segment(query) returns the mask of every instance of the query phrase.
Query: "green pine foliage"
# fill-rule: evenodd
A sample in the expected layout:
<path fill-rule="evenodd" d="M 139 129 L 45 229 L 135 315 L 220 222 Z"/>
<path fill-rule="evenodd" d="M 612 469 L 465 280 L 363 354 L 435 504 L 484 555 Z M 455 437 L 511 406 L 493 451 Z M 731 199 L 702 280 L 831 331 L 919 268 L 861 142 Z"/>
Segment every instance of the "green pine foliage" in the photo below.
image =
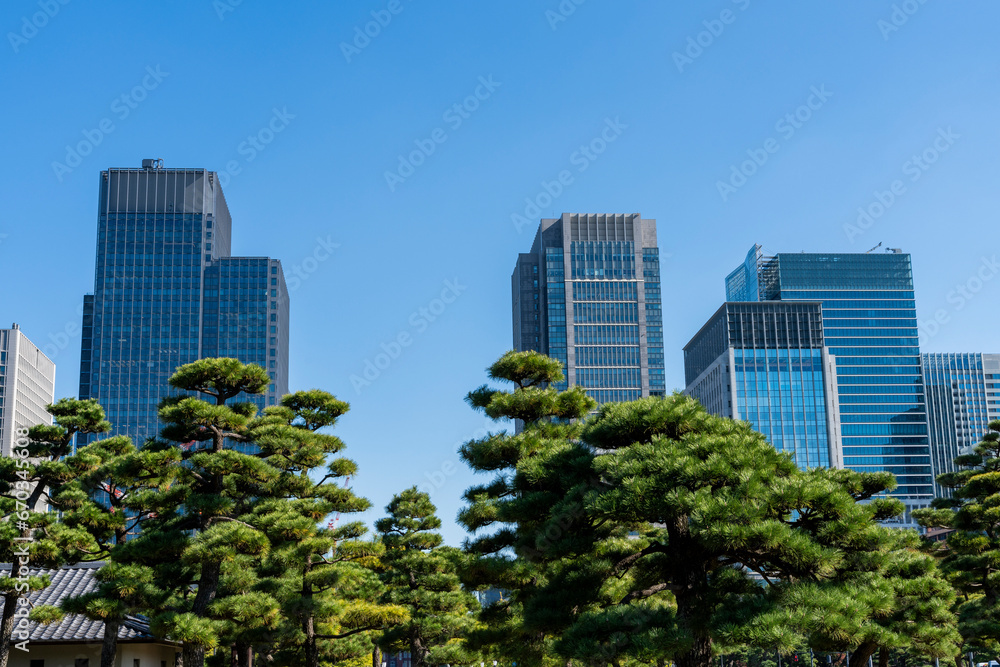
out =
<path fill-rule="evenodd" d="M 49 506 L 57 506 L 52 494 L 73 478 L 73 471 L 64 458 L 72 454 L 75 434 L 94 434 L 107 432 L 111 428 L 101 407 L 93 400 L 62 399 L 46 408 L 54 418 L 55 424 L 34 426 L 27 431 L 27 447 L 15 447 L 15 457 L 0 457 L 0 563 L 10 563 L 8 574 L 16 577 L 20 559 L 27 557 L 27 562 L 31 568 L 57 568 L 66 561 L 65 545 L 75 540 L 72 531 L 59 521 L 57 513 L 46 511 Z M 41 577 L 31 577 L 23 583 L 5 575 L 0 580 L 0 596 L 3 600 L 2 618 L 0 622 L 0 667 L 7 666 L 18 596 L 26 590 L 40 590 L 48 585 L 48 579 Z"/>
<path fill-rule="evenodd" d="M 443 546 L 440 534 L 436 532 L 442 525 L 429 496 L 413 487 L 395 496 L 386 508 L 387 516 L 377 521 L 375 525 L 384 546 L 382 579 L 386 586 L 385 601 L 407 609 L 410 618 L 407 622 L 395 624 L 383 632 L 379 644 L 385 652 L 409 651 L 413 667 L 427 667 L 446 663 L 469 662 L 472 658 L 465 649 L 462 639 L 475 622 L 471 612 L 479 607 L 475 598 L 463 590 L 457 573 L 462 554 L 456 549 Z"/>
<path fill-rule="evenodd" d="M 991 422 L 988 431 L 972 452 L 958 456 L 955 460 L 957 471 L 940 475 L 937 479 L 940 485 L 951 490 L 951 497 L 935 499 L 932 509 L 916 511 L 914 515 L 924 527 L 950 529 L 946 543 L 937 545 L 935 552 L 940 558 L 941 565 L 957 594 L 956 607 L 959 618 L 959 629 L 968 650 L 981 650 L 996 656 L 1000 650 L 1000 420 Z"/>
<path fill-rule="evenodd" d="M 346 481 L 358 471 L 354 461 L 338 456 L 345 444 L 337 437 L 320 431 L 332 427 L 350 407 L 324 391 L 310 390 L 284 396 L 279 407 L 269 408 L 253 427 L 253 436 L 264 458 L 281 473 L 268 499 L 260 499 L 248 521 L 267 534 L 272 549 L 262 564 L 261 573 L 268 579 L 267 590 L 280 602 L 283 614 L 262 653 L 265 659 L 285 665 L 303 665 L 307 667 L 347 661 L 372 653 L 372 633 L 409 618 L 404 607 L 378 602 L 385 590 L 376 573 L 383 550 L 380 543 L 364 539 L 367 530 L 363 523 L 326 521 L 331 515 L 353 514 L 369 509 L 370 503 L 347 488 Z"/>

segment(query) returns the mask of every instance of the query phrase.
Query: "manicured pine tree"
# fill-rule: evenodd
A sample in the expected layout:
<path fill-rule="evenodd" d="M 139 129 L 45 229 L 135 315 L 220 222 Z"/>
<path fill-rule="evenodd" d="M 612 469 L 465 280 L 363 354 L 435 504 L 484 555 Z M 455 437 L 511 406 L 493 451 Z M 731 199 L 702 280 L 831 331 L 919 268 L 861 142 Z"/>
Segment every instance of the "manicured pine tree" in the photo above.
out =
<path fill-rule="evenodd" d="M 914 511 L 914 516 L 924 527 L 950 529 L 945 542 L 930 545 L 940 559 L 942 568 L 957 592 L 956 608 L 959 619 L 959 630 L 964 640 L 966 651 L 984 651 L 996 657 L 1000 643 L 1000 508 L 1000 419 L 989 423 L 989 430 L 973 451 L 955 458 L 956 471 L 939 475 L 936 479 L 940 485 L 951 490 L 951 497 L 935 498 L 931 509 Z M 962 666 L 962 655 L 956 655 L 955 664 Z"/>
<path fill-rule="evenodd" d="M 65 560 L 58 533 L 63 529 L 56 521 L 57 515 L 46 511 L 43 505 L 53 503 L 48 493 L 70 479 L 72 474 L 63 459 L 72 453 L 76 434 L 106 433 L 110 427 L 103 410 L 94 400 L 64 399 L 46 407 L 56 424 L 34 426 L 27 430 L 27 447 L 15 447 L 15 456 L 0 458 L 0 562 L 12 563 L 11 574 L 16 574 L 19 559 L 23 558 L 26 544 L 28 562 L 32 568 L 58 568 Z M 49 584 L 43 577 L 32 577 L 24 583 L 5 576 L 0 579 L 0 593 L 3 599 L 3 610 L 0 622 L 0 667 L 7 667 L 18 597 L 26 591 L 18 589 L 27 585 L 29 590 L 39 590 Z"/>
<path fill-rule="evenodd" d="M 466 401 L 495 421 L 519 420 L 524 427 L 517 435 L 500 431 L 465 443 L 459 454 L 474 471 L 494 475 L 491 482 L 470 488 L 464 495 L 469 504 L 460 512 L 459 521 L 474 535 L 464 546 L 471 556 L 462 569 L 463 582 L 475 589 L 496 588 L 507 592 L 503 600 L 482 610 L 480 618 L 484 626 L 469 633 L 468 642 L 472 649 L 490 651 L 524 665 L 561 664 L 550 649 L 553 641 L 580 610 L 579 586 L 562 589 L 565 596 L 554 609 L 552 596 L 540 595 L 550 578 L 567 566 L 581 546 L 591 544 L 596 527 L 582 512 L 584 496 L 596 479 L 590 472 L 591 452 L 578 441 L 581 430 L 579 420 L 597 405 L 580 387 L 558 392 L 552 385 L 563 380 L 561 363 L 536 352 L 508 352 L 486 370 L 491 379 L 514 385 L 513 392 L 483 386 L 470 393 Z"/>
<path fill-rule="evenodd" d="M 587 658 L 602 635 L 631 626 L 627 644 L 631 657 L 672 659 L 681 667 L 710 667 L 715 647 L 752 646 L 790 651 L 811 631 L 816 615 L 795 616 L 790 600 L 801 604 L 810 611 L 818 608 L 811 596 L 826 592 L 825 603 L 837 600 L 821 582 L 842 593 L 852 590 L 840 580 L 854 574 L 865 584 L 864 571 L 889 576 L 894 571 L 876 555 L 903 553 L 876 522 L 899 511 L 895 501 L 875 497 L 894 487 L 892 475 L 820 470 L 800 471 L 787 455 L 779 453 L 746 423 L 711 416 L 693 399 L 676 395 L 602 406 L 596 419 L 585 428 L 582 438 L 595 450 L 594 467 L 606 488 L 591 492 L 586 511 L 596 518 L 638 528 L 631 550 L 610 568 L 606 586 L 621 596 L 616 604 L 582 615 L 556 645 L 566 657 Z M 854 649 L 865 640 L 864 631 L 885 640 L 891 623 L 865 625 L 863 620 L 891 614 L 896 601 L 890 584 L 884 598 L 862 600 L 856 605 L 862 617 L 859 630 L 840 637 Z M 833 608 L 842 614 L 858 601 L 844 595 Z M 864 550 L 877 554 L 864 563 L 860 557 Z M 934 603 L 934 592 L 914 597 Z M 851 551 L 860 556 L 853 565 L 848 557 Z"/>
<path fill-rule="evenodd" d="M 134 535 L 153 512 L 146 505 L 157 491 L 169 487 L 174 478 L 178 456 L 174 449 L 138 450 L 127 436 L 115 436 L 90 443 L 62 461 L 69 473 L 69 480 L 50 492 L 54 504 L 62 513 L 59 541 L 69 561 L 107 561 L 113 559 L 116 548 L 124 545 L 129 535 Z M 81 596 L 63 598 L 60 610 L 48 610 L 48 621 L 59 620 L 62 612 L 79 613 L 104 624 L 100 667 L 112 667 L 116 659 L 118 632 L 127 615 L 140 612 L 160 599 L 160 591 L 152 585 L 152 571 L 140 565 L 109 563 L 97 573 L 98 588 Z"/>
<path fill-rule="evenodd" d="M 235 637 L 227 635 L 237 625 L 245 630 L 265 626 L 276 618 L 278 603 L 272 596 L 253 587 L 233 586 L 234 568 L 251 568 L 268 554 L 270 545 L 266 535 L 246 521 L 258 503 L 269 497 L 272 486 L 282 473 L 258 455 L 236 451 L 235 446 L 253 449 L 251 425 L 258 408 L 250 402 L 230 402 L 238 396 L 264 393 L 270 379 L 260 366 L 243 364 L 234 358 L 204 359 L 179 367 L 169 382 L 175 390 L 198 393 L 209 400 L 190 395 L 165 398 L 160 408 L 163 439 L 177 445 L 151 443 L 145 448 L 171 448 L 182 463 L 176 467 L 177 481 L 170 487 L 150 495 L 148 509 L 154 513 L 139 535 L 127 543 L 116 557 L 117 562 L 151 567 L 155 574 L 154 585 L 173 594 L 152 616 L 154 630 L 181 642 L 184 667 L 203 667 L 207 648 L 235 646 Z M 249 651 L 239 652 L 241 667 L 249 660 Z"/>
<path fill-rule="evenodd" d="M 270 498 L 256 504 L 253 515 L 246 519 L 265 533 L 273 546 L 261 570 L 272 595 L 281 602 L 282 616 L 278 627 L 267 635 L 260 649 L 267 659 L 282 664 L 315 667 L 370 655 L 372 650 L 371 633 L 407 619 L 405 608 L 378 602 L 385 590 L 375 573 L 383 549 L 379 543 L 363 539 L 367 530 L 361 522 L 338 523 L 330 520 L 333 515 L 360 513 L 370 507 L 369 501 L 353 494 L 345 482 L 358 471 L 354 461 L 341 457 L 330 458 L 343 450 L 344 444 L 337 436 L 320 431 L 333 427 L 350 406 L 321 390 L 295 392 L 282 398 L 280 406 L 270 407 L 252 427 L 253 438 L 265 460 L 281 473 L 271 489 Z"/>
<path fill-rule="evenodd" d="M 807 476 L 830 481 L 844 489 L 852 501 L 871 513 L 870 525 L 862 530 L 845 531 L 828 519 L 843 514 L 843 509 L 826 505 L 828 501 L 849 502 L 842 496 L 831 496 L 828 500 L 810 499 L 808 509 L 799 513 L 791 524 L 821 543 L 836 549 L 841 553 L 841 560 L 833 573 L 818 583 L 804 582 L 786 589 L 787 594 L 781 603 L 789 625 L 804 629 L 812 648 L 822 651 L 850 651 L 850 667 L 863 667 L 877 652 L 879 664 L 885 667 L 891 650 L 906 650 L 925 657 L 950 658 L 958 652 L 961 642 L 952 608 L 956 594 L 933 558 L 921 550 L 921 538 L 915 531 L 888 528 L 875 522 L 903 513 L 902 502 L 886 497 L 872 498 L 884 485 L 848 470 L 815 469 Z"/>
<path fill-rule="evenodd" d="M 410 621 L 392 626 L 383 633 L 379 643 L 385 652 L 409 650 L 412 666 L 417 667 L 471 661 L 463 646 L 463 637 L 475 621 L 470 613 L 478 607 L 475 598 L 463 590 L 457 572 L 461 554 L 457 549 L 442 546 L 443 539 L 437 530 L 442 526 L 429 495 L 414 487 L 395 495 L 386 508 L 388 516 L 377 521 L 375 526 L 385 547 L 382 579 L 388 588 L 383 600 L 404 607 L 409 611 Z"/>

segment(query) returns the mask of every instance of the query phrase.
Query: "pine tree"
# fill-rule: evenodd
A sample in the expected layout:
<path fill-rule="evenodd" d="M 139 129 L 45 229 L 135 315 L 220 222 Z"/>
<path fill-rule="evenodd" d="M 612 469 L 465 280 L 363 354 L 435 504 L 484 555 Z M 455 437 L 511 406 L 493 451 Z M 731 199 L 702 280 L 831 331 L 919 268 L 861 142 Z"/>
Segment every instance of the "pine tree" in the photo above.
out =
<path fill-rule="evenodd" d="M 619 595 L 617 603 L 583 615 L 556 645 L 565 656 L 586 658 L 600 638 L 617 631 L 616 644 L 627 648 L 626 655 L 647 659 L 672 659 L 681 667 L 709 667 L 714 649 L 745 645 L 791 651 L 805 639 L 836 629 L 840 641 L 855 649 L 874 639 L 875 648 L 913 642 L 921 646 L 948 647 L 948 632 L 910 632 L 903 628 L 911 617 L 934 610 L 927 627 L 939 618 L 947 622 L 947 609 L 941 607 L 940 581 L 924 576 L 933 566 L 919 556 L 910 558 L 913 544 L 901 544 L 876 522 L 900 511 L 898 502 L 880 496 L 895 486 L 891 475 L 822 470 L 800 471 L 787 455 L 779 453 L 746 423 L 711 416 L 693 399 L 677 395 L 602 406 L 597 418 L 584 429 L 583 438 L 595 451 L 594 468 L 605 486 L 590 493 L 586 510 L 596 518 L 634 527 L 636 534 L 627 550 L 613 544 L 605 551 L 615 558 L 602 589 Z M 813 613 L 824 603 L 835 619 Z M 887 578 L 886 585 L 871 594 L 878 577 Z M 591 552 L 601 556 L 603 546 L 598 543 Z M 858 619 L 844 618 L 854 610 Z"/>
<path fill-rule="evenodd" d="M 16 447 L 16 456 L 0 458 L 0 562 L 11 563 L 10 577 L 0 578 L 0 593 L 3 599 L 3 610 L 0 622 L 0 667 L 6 667 L 19 596 L 29 590 L 39 590 L 48 585 L 47 579 L 32 576 L 21 583 L 13 577 L 19 568 L 18 561 L 25 557 L 32 568 L 56 568 L 66 560 L 60 544 L 64 541 L 55 513 L 45 511 L 44 505 L 54 504 L 49 492 L 71 479 L 72 473 L 63 459 L 72 453 L 76 434 L 93 434 L 107 432 L 111 428 L 101 407 L 93 400 L 62 399 L 46 407 L 56 424 L 34 426 L 19 435 L 28 441 L 25 447 Z"/>
<path fill-rule="evenodd" d="M 135 534 L 152 513 L 146 505 L 157 491 L 169 487 L 174 478 L 178 458 L 176 450 L 137 450 L 129 437 L 115 436 L 90 443 L 63 461 L 71 478 L 52 492 L 53 503 L 62 513 L 61 524 L 64 530 L 59 533 L 60 545 L 70 561 L 112 561 L 117 548 L 125 544 L 129 536 Z M 161 592 L 152 585 L 152 571 L 141 566 L 109 563 L 95 575 L 99 583 L 97 589 L 81 596 L 63 598 L 60 611 L 82 614 L 104 624 L 100 667 L 112 667 L 116 659 L 119 629 L 128 614 L 138 613 L 161 599 Z M 49 612 L 49 621 L 56 620 L 62 616 L 54 609 Z"/>
<path fill-rule="evenodd" d="M 375 525 L 385 547 L 383 580 L 387 587 L 385 601 L 405 607 L 409 612 L 410 620 L 394 626 L 384 632 L 379 643 L 385 651 L 409 650 L 413 667 L 468 661 L 469 657 L 463 649 L 462 639 L 474 620 L 470 614 L 478 606 L 474 597 L 462 590 L 457 572 L 461 554 L 457 549 L 442 546 L 443 538 L 436 531 L 442 526 L 429 495 L 412 487 L 395 496 L 386 508 L 388 516 L 377 521 Z"/>
<path fill-rule="evenodd" d="M 470 393 L 466 401 L 495 421 L 520 420 L 524 428 L 517 434 L 499 432 L 465 443 L 459 453 L 473 471 L 495 474 L 490 483 L 470 488 L 464 495 L 469 505 L 459 513 L 459 521 L 476 536 L 467 541 L 465 548 L 471 557 L 462 569 L 463 582 L 475 589 L 495 588 L 508 592 L 503 600 L 482 610 L 479 617 L 484 626 L 469 633 L 468 644 L 474 649 L 495 652 L 524 665 L 563 664 L 552 652 L 552 642 L 581 610 L 580 587 L 562 588 L 563 597 L 553 606 L 553 597 L 541 594 L 552 576 L 569 571 L 574 554 L 593 541 L 596 527 L 583 512 L 583 499 L 596 479 L 590 471 L 591 452 L 578 441 L 581 430 L 579 420 L 597 405 L 579 387 L 560 392 L 552 386 L 563 379 L 561 363 L 536 352 L 508 352 L 487 369 L 489 378 L 514 385 L 514 391 L 491 389 L 487 384 Z"/>
<path fill-rule="evenodd" d="M 944 571 L 958 594 L 957 605 L 960 632 L 964 640 L 966 650 L 985 650 L 996 656 L 1000 642 L 1000 508 L 1000 419 L 990 423 L 989 430 L 973 451 L 955 458 L 957 471 L 938 475 L 937 480 L 940 485 L 953 491 L 951 497 L 934 499 L 932 509 L 914 511 L 914 516 L 924 527 L 951 529 L 946 542 L 936 549 Z M 959 655 L 955 664 L 962 664 Z"/>
<path fill-rule="evenodd" d="M 251 403 L 229 402 L 238 396 L 263 393 L 270 381 L 265 369 L 226 358 L 201 360 L 180 367 L 170 380 L 172 388 L 205 396 L 211 401 L 188 395 L 171 397 L 161 402 L 162 438 L 175 444 L 150 442 L 143 448 L 152 451 L 172 450 L 169 455 L 181 459 L 175 484 L 150 494 L 145 507 L 156 515 L 145 522 L 142 533 L 119 549 L 115 560 L 126 565 L 142 565 L 155 571 L 154 586 L 173 593 L 152 616 L 154 631 L 182 642 L 184 667 L 203 667 L 206 649 L 234 645 L 233 631 L 260 628 L 276 621 L 279 603 L 272 596 L 242 581 L 238 571 L 251 569 L 266 556 L 271 546 L 265 534 L 246 521 L 256 504 L 269 496 L 270 488 L 282 473 L 259 456 L 235 450 L 235 446 L 253 450 L 251 427 L 257 408 Z M 242 666 L 250 653 L 240 652 Z"/>
<path fill-rule="evenodd" d="M 254 441 L 260 448 L 262 457 L 281 473 L 270 490 L 270 498 L 258 503 L 248 521 L 268 535 L 272 548 L 261 570 L 268 591 L 281 603 L 282 618 L 263 650 L 268 657 L 282 664 L 316 667 L 322 663 L 334 663 L 372 653 L 371 633 L 407 618 L 405 608 L 377 602 L 384 589 L 374 570 L 383 551 L 379 543 L 362 539 L 368 530 L 359 521 L 340 524 L 327 520 L 333 515 L 358 513 L 369 508 L 371 504 L 348 489 L 345 481 L 358 472 L 354 461 L 340 457 L 329 459 L 343 450 L 344 444 L 338 437 L 320 431 L 333 427 L 350 406 L 321 390 L 295 392 L 282 398 L 280 406 L 268 408 L 252 428 Z"/>

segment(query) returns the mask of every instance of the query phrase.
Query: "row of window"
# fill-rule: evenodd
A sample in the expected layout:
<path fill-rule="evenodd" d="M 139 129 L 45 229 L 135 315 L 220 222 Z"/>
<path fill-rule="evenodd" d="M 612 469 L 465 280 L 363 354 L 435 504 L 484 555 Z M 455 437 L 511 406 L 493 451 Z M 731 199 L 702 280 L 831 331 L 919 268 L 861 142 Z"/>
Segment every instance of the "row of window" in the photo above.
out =
<path fill-rule="evenodd" d="M 583 345 L 639 345 L 639 327 L 635 325 L 626 325 L 584 326 L 576 325 L 574 329 L 574 339 L 576 343 Z"/>
<path fill-rule="evenodd" d="M 573 303 L 573 315 L 575 323 L 629 323 L 638 321 L 638 305 L 634 303 L 584 303 Z"/>
<path fill-rule="evenodd" d="M 636 346 L 623 347 L 617 346 L 615 347 L 575 347 L 575 357 L 577 366 L 640 366 L 640 348 Z"/>
<path fill-rule="evenodd" d="M 637 368 L 577 368 L 576 373 L 576 384 L 588 388 L 620 388 L 641 387 L 641 370 Z"/>
<path fill-rule="evenodd" d="M 572 282 L 572 292 L 574 301 L 638 301 L 638 283 L 634 282 L 606 281 L 589 281 L 587 282 Z"/>

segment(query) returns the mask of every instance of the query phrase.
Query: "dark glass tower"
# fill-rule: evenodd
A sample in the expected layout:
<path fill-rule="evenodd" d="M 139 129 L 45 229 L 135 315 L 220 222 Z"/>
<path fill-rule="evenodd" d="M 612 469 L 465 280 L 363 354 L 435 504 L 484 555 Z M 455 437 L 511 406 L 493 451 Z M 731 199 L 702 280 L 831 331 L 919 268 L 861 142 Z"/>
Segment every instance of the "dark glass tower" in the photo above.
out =
<path fill-rule="evenodd" d="M 844 467 L 864 472 L 887 471 L 895 474 L 899 484 L 894 494 L 912 508 L 924 506 L 933 495 L 926 403 L 922 375 L 910 256 L 896 249 L 883 254 L 835 254 L 783 253 L 769 258 L 755 245 L 743 265 L 726 277 L 727 301 L 811 301 L 821 303 L 825 341 L 836 363 Z"/>
<path fill-rule="evenodd" d="M 655 220 L 643 220 L 639 214 L 580 215 L 564 214 L 560 219 L 543 219 L 529 253 L 520 254 L 512 278 L 514 347 L 518 350 L 537 350 L 563 362 L 567 375 L 560 389 L 570 385 L 582 385 L 597 402 L 625 401 L 665 393 L 664 358 L 659 263 Z"/>
<path fill-rule="evenodd" d="M 835 362 L 825 344 L 821 304 L 813 302 L 725 303 L 684 348 L 686 393 L 695 397 L 713 414 L 748 421 L 778 450 L 789 453 L 800 468 L 842 467 Z"/>
<path fill-rule="evenodd" d="M 216 173 L 200 169 L 164 169 L 160 160 L 144 160 L 142 169 L 110 169 L 101 173 L 99 200 L 96 272 L 94 294 L 85 296 L 79 397 L 97 399 L 106 410 L 115 434 L 131 436 L 138 445 L 158 434 L 157 403 L 166 396 L 177 393 L 166 383 L 178 366 L 206 357 L 227 356 L 264 366 L 272 379 L 266 395 L 251 398 L 258 406 L 273 405 L 288 389 L 288 296 L 280 261 L 272 259 L 231 257 L 231 218 Z"/>

